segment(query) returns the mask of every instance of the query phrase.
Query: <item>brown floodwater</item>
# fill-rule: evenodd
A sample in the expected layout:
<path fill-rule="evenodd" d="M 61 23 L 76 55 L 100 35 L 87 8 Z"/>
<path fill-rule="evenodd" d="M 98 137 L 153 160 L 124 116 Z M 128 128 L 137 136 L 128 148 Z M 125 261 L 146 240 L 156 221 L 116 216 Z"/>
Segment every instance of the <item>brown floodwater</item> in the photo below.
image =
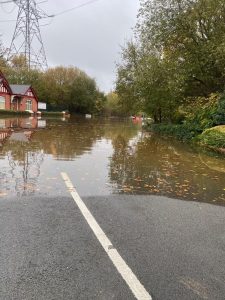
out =
<path fill-rule="evenodd" d="M 160 195 L 191 201 L 208 202 L 216 204 L 225 204 L 225 156 L 217 155 L 168 138 L 163 138 L 142 130 L 141 124 L 135 124 L 130 120 L 124 121 L 101 119 L 89 119 L 73 117 L 69 119 L 0 118 L 0 197 L 22 196 L 37 195 L 46 195 L 51 196 L 65 194 L 65 188 L 60 173 L 66 171 L 81 196 L 95 196 L 126 193 L 127 194 L 137 194 Z"/>

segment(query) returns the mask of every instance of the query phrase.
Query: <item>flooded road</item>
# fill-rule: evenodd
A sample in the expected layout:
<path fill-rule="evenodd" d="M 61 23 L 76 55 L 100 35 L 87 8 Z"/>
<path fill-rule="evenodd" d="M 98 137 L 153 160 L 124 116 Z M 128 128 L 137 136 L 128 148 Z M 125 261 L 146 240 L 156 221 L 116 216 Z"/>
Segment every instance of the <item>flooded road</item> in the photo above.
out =
<path fill-rule="evenodd" d="M 80 196 L 104 196 L 114 194 L 164 195 L 173 198 L 218 204 L 225 204 L 225 158 L 211 153 L 204 153 L 203 151 L 170 139 L 161 138 L 143 131 L 140 124 L 134 124 L 130 121 L 123 121 L 96 119 L 86 119 L 73 117 L 69 119 L 36 119 L 28 118 L 0 119 L 0 197 L 39 195 L 41 194 L 54 196 L 63 193 L 63 183 L 59 172 L 65 172 L 73 179 Z"/>
<path fill-rule="evenodd" d="M 169 300 L 224 299 L 225 289 L 224 283 L 225 271 L 224 207 L 210 203 L 225 205 L 225 158 L 205 153 L 181 143 L 152 135 L 143 131 L 140 125 L 127 121 L 76 118 L 66 119 L 46 119 L 16 118 L 0 120 L 0 214 L 1 241 L 0 262 L 1 266 L 0 289 L 0 299 L 49 299 L 148 299 Z"/>

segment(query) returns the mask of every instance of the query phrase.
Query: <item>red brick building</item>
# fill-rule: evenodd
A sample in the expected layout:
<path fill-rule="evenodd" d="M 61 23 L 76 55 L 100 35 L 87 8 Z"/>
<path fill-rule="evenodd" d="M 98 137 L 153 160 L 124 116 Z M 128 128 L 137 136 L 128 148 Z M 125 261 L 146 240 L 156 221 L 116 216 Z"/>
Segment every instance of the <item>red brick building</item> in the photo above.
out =
<path fill-rule="evenodd" d="M 38 99 L 36 95 L 34 90 L 31 85 L 13 85 L 9 84 L 7 80 L 0 70 L 0 109 L 6 110 L 21 111 L 28 111 L 36 113 L 38 110 Z"/>

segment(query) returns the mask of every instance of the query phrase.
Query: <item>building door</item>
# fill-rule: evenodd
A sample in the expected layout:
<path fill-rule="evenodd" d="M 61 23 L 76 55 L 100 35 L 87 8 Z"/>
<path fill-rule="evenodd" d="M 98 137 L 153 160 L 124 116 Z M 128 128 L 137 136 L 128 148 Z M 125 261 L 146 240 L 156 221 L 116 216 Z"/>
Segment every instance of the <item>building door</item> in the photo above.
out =
<path fill-rule="evenodd" d="M 18 97 L 14 97 L 12 103 L 11 109 L 15 111 L 19 111 L 20 110 L 19 107 L 20 102 Z"/>

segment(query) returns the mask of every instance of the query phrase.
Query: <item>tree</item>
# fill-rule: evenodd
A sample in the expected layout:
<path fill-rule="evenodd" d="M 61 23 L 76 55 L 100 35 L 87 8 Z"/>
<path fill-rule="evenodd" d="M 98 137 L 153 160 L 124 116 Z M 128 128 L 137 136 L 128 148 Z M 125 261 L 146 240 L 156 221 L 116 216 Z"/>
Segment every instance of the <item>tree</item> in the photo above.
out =
<path fill-rule="evenodd" d="M 121 114 L 121 107 L 119 102 L 119 98 L 116 92 L 111 92 L 106 95 L 105 110 L 105 114 L 109 116 L 120 116 Z"/>
<path fill-rule="evenodd" d="M 224 58 L 225 52 L 224 48 L 225 36 L 225 5 L 223 0 L 170 0 L 166 1 L 158 0 L 156 1 L 142 1 L 142 6 L 140 12 L 137 32 L 143 47 L 145 48 L 150 46 L 155 49 L 170 61 L 176 62 L 179 67 L 176 72 L 181 72 L 182 77 L 185 76 L 185 81 L 184 86 L 185 96 L 206 96 L 213 92 L 222 91 L 224 87 L 224 67 L 225 63 Z"/>
<path fill-rule="evenodd" d="M 173 115 L 182 103 L 190 102 L 190 98 L 194 99 L 202 96 L 207 97 L 212 93 L 224 91 L 225 73 L 225 0 L 142 0 L 135 31 L 136 40 L 133 44 L 128 43 L 125 49 L 122 50 L 122 61 L 117 70 L 117 92 L 123 104 L 133 109 L 136 109 L 135 104 L 139 103 L 142 110 L 148 112 L 153 115 L 156 121 L 171 120 Z"/>
<path fill-rule="evenodd" d="M 122 63 L 117 65 L 117 71 L 116 92 L 119 97 L 120 107 L 121 105 L 121 111 L 129 115 L 133 114 L 142 109 L 142 105 L 140 97 L 137 86 L 137 69 L 139 58 L 138 48 L 136 44 L 132 41 L 127 43 L 126 47 L 122 49 Z"/>
<path fill-rule="evenodd" d="M 43 75 L 42 82 L 42 98 L 44 96 L 51 109 L 70 110 L 71 112 L 84 113 L 92 113 L 99 109 L 100 109 L 100 105 L 101 99 L 103 95 L 98 91 L 95 80 L 91 78 L 84 72 L 75 67 L 66 67 L 58 66 L 60 67 L 51 68 L 46 71 Z"/>
<path fill-rule="evenodd" d="M 0 39 L 0 70 L 4 72 L 6 70 L 7 66 L 7 62 L 5 58 L 5 51 L 1 38 Z"/>

